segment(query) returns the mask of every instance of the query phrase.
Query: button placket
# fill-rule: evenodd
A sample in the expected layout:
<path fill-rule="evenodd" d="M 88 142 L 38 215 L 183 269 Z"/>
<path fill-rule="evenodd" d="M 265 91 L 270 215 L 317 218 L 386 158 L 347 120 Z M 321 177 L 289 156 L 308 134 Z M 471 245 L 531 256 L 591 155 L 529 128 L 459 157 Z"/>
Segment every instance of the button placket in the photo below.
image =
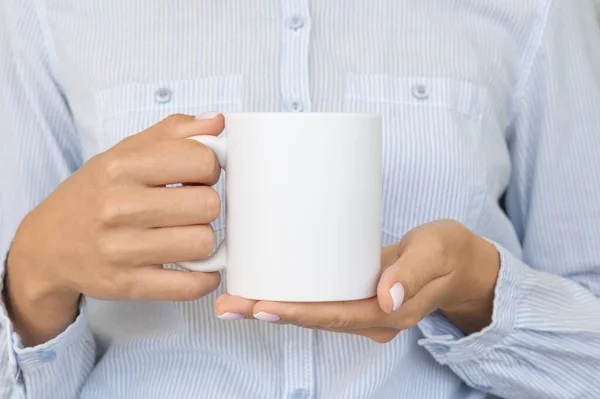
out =
<path fill-rule="evenodd" d="M 309 11 L 308 0 L 280 0 L 280 24 L 281 28 L 280 77 L 281 107 L 283 111 L 292 112 L 311 112 L 309 70 L 309 56 L 311 25 L 311 19 Z M 313 342 L 315 331 L 299 328 L 290 327 L 286 336 L 284 355 L 284 396 L 293 399 L 307 399 L 315 396 L 314 379 Z"/>
<path fill-rule="evenodd" d="M 282 36 L 281 57 L 281 71 L 280 75 L 282 103 L 282 110 L 289 112 L 310 112 L 311 108 L 309 85 L 309 53 L 311 22 L 307 0 L 281 0 L 281 32 Z"/>
<path fill-rule="evenodd" d="M 293 15 L 287 19 L 287 25 L 289 29 L 296 31 L 304 27 L 304 17 L 301 15 Z"/>
<path fill-rule="evenodd" d="M 292 100 L 287 102 L 286 105 L 287 110 L 291 112 L 302 112 L 304 111 L 304 107 L 302 101 L 295 99 L 297 100 Z"/>

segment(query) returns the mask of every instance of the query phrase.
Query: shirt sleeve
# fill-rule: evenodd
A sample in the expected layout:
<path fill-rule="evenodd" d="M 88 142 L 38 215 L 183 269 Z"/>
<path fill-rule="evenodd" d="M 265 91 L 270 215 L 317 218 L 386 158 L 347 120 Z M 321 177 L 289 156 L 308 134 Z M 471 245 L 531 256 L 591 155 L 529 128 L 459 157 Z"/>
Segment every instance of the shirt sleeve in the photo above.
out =
<path fill-rule="evenodd" d="M 439 313 L 432 314 L 418 324 L 425 336 L 420 342 L 440 364 L 447 365 L 470 386 L 507 398 L 600 398 L 600 256 L 600 36 L 592 0 L 554 0 L 544 15 L 545 25 L 537 41 L 537 50 L 529 62 L 517 102 L 514 134 L 509 141 L 513 171 L 506 195 L 507 212 L 519 235 L 523 251 L 517 256 L 494 242 L 501 258 L 501 266 L 496 287 L 492 323 L 481 332 L 465 336 Z"/>
<path fill-rule="evenodd" d="M 77 132 L 60 84 L 50 38 L 44 25 L 43 10 L 34 0 L 5 0 L 0 2 L 0 180 L 2 184 L 0 191 L 0 290 L 3 284 L 5 258 L 16 230 L 25 214 L 38 204 L 63 180 L 79 167 L 82 161 Z M 87 325 L 85 307 L 82 308 L 78 318 L 65 332 L 51 341 L 33 348 L 23 348 L 8 317 L 4 304 L 0 302 L 0 398 L 75 398 L 94 364 L 95 344 Z"/>

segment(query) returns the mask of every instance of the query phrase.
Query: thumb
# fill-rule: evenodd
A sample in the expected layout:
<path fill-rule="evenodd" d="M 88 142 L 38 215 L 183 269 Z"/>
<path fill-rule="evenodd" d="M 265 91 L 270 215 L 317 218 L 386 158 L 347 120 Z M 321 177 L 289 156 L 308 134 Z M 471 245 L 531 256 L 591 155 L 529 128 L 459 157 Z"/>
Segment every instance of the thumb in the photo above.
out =
<path fill-rule="evenodd" d="M 193 127 L 203 130 L 199 133 L 195 132 L 192 134 L 212 135 L 217 136 L 223 131 L 225 122 L 224 117 L 221 113 L 215 112 L 206 112 L 199 115 L 194 118 L 195 122 Z"/>
<path fill-rule="evenodd" d="M 225 123 L 224 116 L 216 112 L 206 112 L 194 117 L 189 115 L 175 114 L 169 116 L 159 123 L 166 134 L 173 138 L 187 138 L 199 135 L 206 135 L 217 136 L 223 131 Z"/>
<path fill-rule="evenodd" d="M 187 124 L 183 124 L 180 131 L 175 133 L 182 138 L 187 138 L 198 135 L 206 135 L 217 136 L 224 130 L 225 124 L 224 116 L 220 113 L 216 112 L 206 112 L 197 116 Z"/>
<path fill-rule="evenodd" d="M 379 304 L 382 310 L 387 313 L 391 313 L 397 310 L 401 305 L 409 300 L 413 297 L 424 287 L 430 282 L 443 275 L 435 259 L 422 251 L 409 248 L 401 253 L 399 258 L 387 268 L 383 271 L 377 287 L 377 295 Z"/>
<path fill-rule="evenodd" d="M 218 136 L 223 131 L 225 123 L 223 115 L 216 112 L 208 112 L 196 116 L 181 114 L 173 114 L 169 116 L 143 131 L 127 138 L 122 142 L 135 142 L 139 144 L 143 142 L 155 142 L 156 140 L 189 138 L 193 136 L 204 135 Z"/>

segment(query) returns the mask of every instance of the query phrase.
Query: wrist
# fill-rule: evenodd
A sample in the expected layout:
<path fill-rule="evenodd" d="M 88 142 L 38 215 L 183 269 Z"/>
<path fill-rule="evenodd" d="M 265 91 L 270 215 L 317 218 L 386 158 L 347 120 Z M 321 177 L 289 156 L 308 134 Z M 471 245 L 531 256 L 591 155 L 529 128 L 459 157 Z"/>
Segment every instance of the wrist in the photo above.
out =
<path fill-rule="evenodd" d="M 469 261 L 465 263 L 461 279 L 456 287 L 456 294 L 452 296 L 451 300 L 440 309 L 444 315 L 465 333 L 473 333 L 481 330 L 491 324 L 492 318 L 495 293 L 495 288 L 500 266 L 500 257 L 494 245 L 481 237 L 471 233 L 470 256 L 467 257 Z"/>
<path fill-rule="evenodd" d="M 440 309 L 444 316 L 448 319 L 465 334 L 471 334 L 482 330 L 491 324 L 493 311 L 493 296 L 491 298 L 477 302 L 466 303 L 461 306 Z"/>
<path fill-rule="evenodd" d="M 20 298 L 30 303 L 43 306 L 46 301 L 56 303 L 61 301 L 70 302 L 79 297 L 79 293 L 73 291 L 62 279 L 52 253 L 47 253 L 43 245 L 35 244 L 44 241 L 43 234 L 39 234 L 37 226 L 44 223 L 36 220 L 35 209 L 24 218 L 16 233 L 6 260 L 6 274 L 11 284 L 12 290 L 18 293 Z"/>
<path fill-rule="evenodd" d="M 25 346 L 34 346 L 54 338 L 67 328 L 76 319 L 80 295 L 72 292 L 57 285 L 37 274 L 27 264 L 20 261 L 12 252 L 7 256 L 3 296 L 7 311 L 16 332 Z"/>

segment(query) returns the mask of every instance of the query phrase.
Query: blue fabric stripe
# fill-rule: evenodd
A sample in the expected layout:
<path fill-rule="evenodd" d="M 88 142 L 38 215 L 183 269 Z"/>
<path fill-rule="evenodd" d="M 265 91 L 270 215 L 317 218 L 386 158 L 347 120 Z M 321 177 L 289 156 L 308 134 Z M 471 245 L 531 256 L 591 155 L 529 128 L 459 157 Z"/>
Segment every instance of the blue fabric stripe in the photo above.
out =
<path fill-rule="evenodd" d="M 380 112 L 384 119 L 383 244 L 396 243 L 410 229 L 437 218 L 454 218 L 495 244 L 502 258 L 492 325 L 479 333 L 466 337 L 437 311 L 384 346 L 359 337 L 265 324 L 258 321 L 221 322 L 214 316 L 213 301 L 224 288 L 200 300 L 186 303 L 108 302 L 88 298 L 77 321 L 56 339 L 34 348 L 22 348 L 3 307 L 0 313 L 0 398 L 240 398 L 309 397 L 320 398 L 484 398 L 486 391 L 506 398 L 600 398 L 597 376 L 600 365 L 600 217 L 598 172 L 600 168 L 600 38 L 593 0 L 452 1 L 342 0 L 320 1 L 298 0 L 165 2 L 160 0 L 3 0 L 0 11 L 0 254 L 6 254 L 21 218 L 89 158 L 173 113 L 257 111 Z M 214 224 L 218 241 L 224 237 L 226 209 Z M 506 190 L 506 214 L 497 204 Z M 224 199 L 223 178 L 216 188 Z"/>

